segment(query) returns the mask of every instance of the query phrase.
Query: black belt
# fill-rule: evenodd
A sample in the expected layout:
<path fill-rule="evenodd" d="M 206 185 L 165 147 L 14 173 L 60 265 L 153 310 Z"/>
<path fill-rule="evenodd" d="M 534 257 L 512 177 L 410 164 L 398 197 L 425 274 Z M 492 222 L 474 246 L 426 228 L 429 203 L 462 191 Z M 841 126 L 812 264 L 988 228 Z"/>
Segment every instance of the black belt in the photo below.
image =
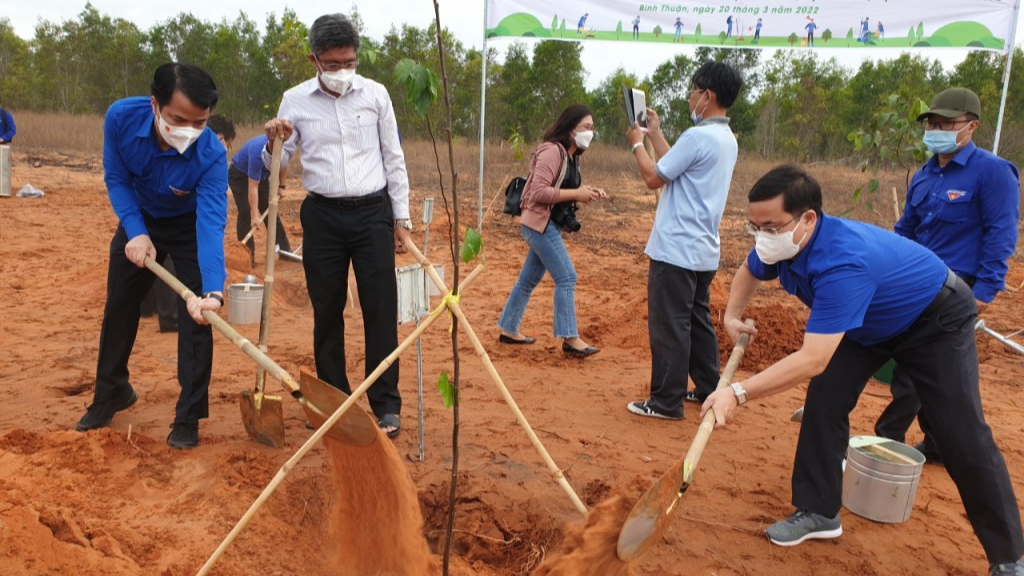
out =
<path fill-rule="evenodd" d="M 950 270 L 947 270 L 947 276 L 944 284 L 937 295 L 921 314 L 919 318 L 924 317 L 938 310 L 945 299 L 955 292 L 955 288 L 958 278 L 956 274 Z"/>
<path fill-rule="evenodd" d="M 387 188 L 386 187 L 376 192 L 358 197 L 328 197 L 312 192 L 308 192 L 308 197 L 312 199 L 316 203 L 344 210 L 350 210 L 378 204 L 383 201 Z"/>

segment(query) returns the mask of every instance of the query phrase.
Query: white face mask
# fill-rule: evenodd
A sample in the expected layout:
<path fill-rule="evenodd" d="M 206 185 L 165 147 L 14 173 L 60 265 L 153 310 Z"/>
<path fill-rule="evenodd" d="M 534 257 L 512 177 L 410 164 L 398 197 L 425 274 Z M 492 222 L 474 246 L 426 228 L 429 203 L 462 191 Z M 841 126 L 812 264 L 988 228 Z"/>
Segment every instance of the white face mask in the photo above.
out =
<path fill-rule="evenodd" d="M 203 130 L 185 126 L 170 126 L 163 117 L 158 112 L 158 127 L 160 135 L 165 142 L 182 154 L 199 138 Z"/>
<path fill-rule="evenodd" d="M 800 249 L 799 245 L 807 235 L 806 229 L 800 240 L 794 242 L 796 227 L 792 230 L 775 234 L 761 230 L 756 233 L 755 250 L 759 258 L 764 264 L 771 265 L 784 260 L 789 260 L 796 256 Z"/>
<path fill-rule="evenodd" d="M 594 131 L 589 130 L 587 131 L 580 131 L 576 133 L 574 139 L 577 147 L 584 150 L 588 148 L 594 137 Z"/>
<path fill-rule="evenodd" d="M 321 70 L 321 78 L 325 86 L 332 91 L 341 94 L 345 94 L 350 87 L 352 82 L 356 75 L 355 69 L 342 69 L 334 72 L 325 71 Z"/>

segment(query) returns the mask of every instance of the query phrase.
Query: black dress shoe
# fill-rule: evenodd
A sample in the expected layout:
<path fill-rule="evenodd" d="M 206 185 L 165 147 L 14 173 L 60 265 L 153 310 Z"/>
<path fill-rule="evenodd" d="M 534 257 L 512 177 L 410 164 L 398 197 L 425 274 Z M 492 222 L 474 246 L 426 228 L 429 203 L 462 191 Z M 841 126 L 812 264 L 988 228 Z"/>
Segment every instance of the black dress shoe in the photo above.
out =
<path fill-rule="evenodd" d="M 191 449 L 197 447 L 199 442 L 198 429 L 198 421 L 184 421 L 182 422 L 175 422 L 171 424 L 172 430 L 167 439 L 167 443 L 171 448 L 180 449 Z"/>
<path fill-rule="evenodd" d="M 81 432 L 109 426 L 115 413 L 126 409 L 135 404 L 138 398 L 134 390 L 129 386 L 127 394 L 123 394 L 120 398 L 110 401 L 95 402 L 89 406 L 86 413 L 79 421 L 76 426 L 76 430 Z"/>
<path fill-rule="evenodd" d="M 935 450 L 930 447 L 929 443 L 925 442 L 920 442 L 913 446 L 918 451 L 925 457 L 927 463 L 943 465 L 943 462 L 940 454 Z"/>
<path fill-rule="evenodd" d="M 512 338 L 504 334 L 499 334 L 499 342 L 506 344 L 531 344 L 537 341 L 533 338 L 529 337 L 525 337 L 521 339 Z"/>
<path fill-rule="evenodd" d="M 585 357 L 593 355 L 599 352 L 600 349 L 592 346 L 588 346 L 582 349 L 578 349 L 573 347 L 566 342 L 563 342 L 562 350 L 563 352 L 572 356 Z"/>

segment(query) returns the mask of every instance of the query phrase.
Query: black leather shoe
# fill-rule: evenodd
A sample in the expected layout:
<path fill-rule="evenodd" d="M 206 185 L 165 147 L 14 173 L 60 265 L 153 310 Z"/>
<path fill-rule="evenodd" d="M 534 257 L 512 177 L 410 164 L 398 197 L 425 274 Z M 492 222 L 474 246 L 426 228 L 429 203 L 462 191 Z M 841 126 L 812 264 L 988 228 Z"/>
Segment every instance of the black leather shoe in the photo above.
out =
<path fill-rule="evenodd" d="M 123 395 L 119 398 L 111 401 L 95 402 L 89 406 L 86 413 L 79 421 L 76 426 L 76 430 L 81 432 L 110 426 L 114 413 L 127 409 L 136 403 L 138 396 L 129 385 L 128 393 Z"/>
<path fill-rule="evenodd" d="M 180 449 L 192 449 L 199 445 L 198 426 L 198 421 L 185 421 L 183 422 L 175 422 L 170 425 L 172 430 L 167 439 L 167 443 L 171 448 Z"/>
<path fill-rule="evenodd" d="M 499 334 L 499 342 L 505 344 L 531 344 L 537 341 L 533 338 L 529 337 L 525 337 L 521 339 L 516 339 L 508 336 L 504 334 Z"/>
<path fill-rule="evenodd" d="M 567 342 L 563 342 L 562 350 L 563 352 L 572 356 L 583 357 L 594 355 L 600 351 L 600 349 L 592 346 L 588 346 L 583 349 L 578 349 L 571 346 Z"/>
<path fill-rule="evenodd" d="M 940 454 L 929 446 L 927 442 L 919 442 L 913 448 L 917 450 L 926 458 L 926 463 L 942 465 L 943 462 Z"/>

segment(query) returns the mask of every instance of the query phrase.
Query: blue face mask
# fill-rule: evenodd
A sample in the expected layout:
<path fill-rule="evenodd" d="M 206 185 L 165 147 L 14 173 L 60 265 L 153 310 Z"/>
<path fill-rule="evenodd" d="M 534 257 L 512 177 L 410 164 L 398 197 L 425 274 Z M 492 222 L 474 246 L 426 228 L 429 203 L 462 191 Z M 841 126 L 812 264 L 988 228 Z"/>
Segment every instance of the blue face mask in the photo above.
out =
<path fill-rule="evenodd" d="M 707 108 L 708 104 L 706 101 L 704 108 L 700 114 L 696 114 L 696 106 L 690 113 L 690 117 L 692 121 L 695 125 L 699 124 L 703 118 L 703 114 Z M 701 99 L 707 96 L 707 93 L 705 92 Z M 698 99 L 698 106 L 700 102 Z"/>
<path fill-rule="evenodd" d="M 930 151 L 936 154 L 949 155 L 957 151 L 959 147 L 958 137 L 961 131 L 968 127 L 967 126 L 956 132 L 940 130 L 926 130 L 923 138 L 923 142 Z"/>

